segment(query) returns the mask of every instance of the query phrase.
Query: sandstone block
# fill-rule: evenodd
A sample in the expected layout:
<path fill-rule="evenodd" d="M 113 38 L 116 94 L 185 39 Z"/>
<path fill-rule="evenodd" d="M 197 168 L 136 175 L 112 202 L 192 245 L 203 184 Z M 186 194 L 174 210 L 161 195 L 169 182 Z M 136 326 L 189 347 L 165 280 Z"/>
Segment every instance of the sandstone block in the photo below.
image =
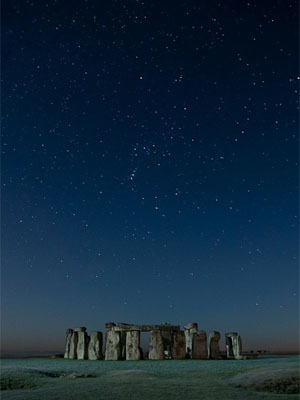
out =
<path fill-rule="evenodd" d="M 149 354 L 148 358 L 152 360 L 160 360 L 164 359 L 164 349 L 162 335 L 160 330 L 153 330 L 151 331 L 150 332 L 150 337 Z"/>
<path fill-rule="evenodd" d="M 193 329 L 197 330 L 198 328 L 198 324 L 195 322 L 191 322 L 193 323 L 189 323 L 185 325 L 184 326 L 184 330 L 188 330 Z"/>
<path fill-rule="evenodd" d="M 86 332 L 84 331 L 77 331 L 78 335 L 77 352 L 77 359 L 87 359 L 88 357 L 88 348 L 89 338 Z"/>
<path fill-rule="evenodd" d="M 192 358 L 194 359 L 207 359 L 208 357 L 207 344 L 207 336 L 205 331 L 201 330 L 202 331 L 196 332 L 193 335 Z"/>
<path fill-rule="evenodd" d="M 86 327 L 78 327 L 73 329 L 75 333 L 76 332 L 85 332 L 86 331 Z"/>
<path fill-rule="evenodd" d="M 66 342 L 65 347 L 64 358 L 69 358 L 70 352 L 71 341 L 73 330 L 71 329 L 67 329 L 66 334 Z"/>
<path fill-rule="evenodd" d="M 141 359 L 140 338 L 140 332 L 138 331 L 128 331 L 126 334 L 126 360 L 139 360 Z"/>
<path fill-rule="evenodd" d="M 78 332 L 73 331 L 70 342 L 69 358 L 72 359 L 76 359 L 77 357 L 77 350 L 78 336 Z"/>
<path fill-rule="evenodd" d="M 106 335 L 105 359 L 106 360 L 120 360 L 121 358 L 121 341 L 120 332 L 111 331 L 109 330 Z"/>
<path fill-rule="evenodd" d="M 186 344 L 186 356 L 187 358 L 191 358 L 192 356 L 193 336 L 193 335 L 196 331 L 197 333 L 198 325 L 198 324 L 194 322 L 187 324 L 184 327 L 185 338 Z"/>
<path fill-rule="evenodd" d="M 230 333 L 226 333 L 225 338 L 226 336 L 226 348 L 227 358 L 231 358 L 233 357 L 236 359 L 242 359 L 242 343 L 240 335 L 237 334 L 239 333 L 233 332 L 228 332 Z"/>
<path fill-rule="evenodd" d="M 88 359 L 91 360 L 98 360 L 103 358 L 102 349 L 103 343 L 103 339 L 102 332 L 95 331 L 97 332 L 91 332 L 90 338 L 88 346 Z"/>
<path fill-rule="evenodd" d="M 175 359 L 185 359 L 186 353 L 186 346 L 185 333 L 182 331 L 176 331 L 178 332 L 174 332 L 173 338 L 172 353 L 172 358 Z"/>
<path fill-rule="evenodd" d="M 215 331 L 213 331 L 209 333 L 208 346 L 208 358 L 211 359 L 220 359 L 220 352 L 219 347 L 220 333 Z"/>

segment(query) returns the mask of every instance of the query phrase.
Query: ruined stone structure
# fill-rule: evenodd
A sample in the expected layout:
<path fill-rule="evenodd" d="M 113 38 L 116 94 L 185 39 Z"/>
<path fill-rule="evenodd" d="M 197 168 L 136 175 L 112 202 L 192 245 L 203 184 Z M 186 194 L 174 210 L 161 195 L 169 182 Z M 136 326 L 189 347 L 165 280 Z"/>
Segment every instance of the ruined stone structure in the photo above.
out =
<path fill-rule="evenodd" d="M 167 324 L 159 325 L 136 325 L 108 322 L 106 326 L 104 357 L 102 352 L 103 342 L 103 337 L 101 332 L 97 331 L 88 336 L 85 326 L 66 330 L 66 340 L 64 358 L 73 359 L 79 359 L 100 360 L 102 359 L 114 361 L 121 360 L 139 360 L 144 358 L 140 343 L 140 332 L 150 332 L 149 352 L 148 357 L 151 360 L 178 359 L 190 358 L 197 359 L 221 359 L 219 346 L 220 336 L 219 332 L 213 331 L 209 333 L 208 338 L 204 330 L 198 331 L 198 327 L 197 323 L 191 323 L 184 326 L 184 331 L 180 331 L 180 326 Z M 240 336 L 234 332 L 230 332 L 225 334 L 226 342 L 226 358 L 242 359 L 242 345 Z"/>
<path fill-rule="evenodd" d="M 239 333 L 234 332 L 230 332 L 225 334 L 226 340 L 226 354 L 227 358 L 243 359 L 242 352 L 242 343 L 240 335 L 237 334 Z"/>

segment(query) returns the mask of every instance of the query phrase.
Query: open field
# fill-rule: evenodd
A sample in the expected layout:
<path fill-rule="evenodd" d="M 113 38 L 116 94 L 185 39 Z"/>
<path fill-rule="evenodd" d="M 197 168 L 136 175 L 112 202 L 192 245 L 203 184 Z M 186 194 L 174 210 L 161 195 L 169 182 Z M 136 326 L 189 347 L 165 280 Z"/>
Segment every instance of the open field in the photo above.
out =
<path fill-rule="evenodd" d="M 246 399 L 252 400 L 267 399 L 299 399 L 296 387 L 299 374 L 299 356 L 294 356 L 280 357 L 264 357 L 253 360 L 242 360 L 238 361 L 224 360 L 216 361 L 212 360 L 154 361 L 89 361 L 41 358 L 13 359 L 1 359 L 2 371 L 1 383 L 2 385 L 1 400 L 83 400 L 87 399 L 100 400 L 111 400 L 128 399 L 137 400 L 188 399 L 223 400 Z M 81 374 L 86 374 L 86 376 L 77 376 Z"/>

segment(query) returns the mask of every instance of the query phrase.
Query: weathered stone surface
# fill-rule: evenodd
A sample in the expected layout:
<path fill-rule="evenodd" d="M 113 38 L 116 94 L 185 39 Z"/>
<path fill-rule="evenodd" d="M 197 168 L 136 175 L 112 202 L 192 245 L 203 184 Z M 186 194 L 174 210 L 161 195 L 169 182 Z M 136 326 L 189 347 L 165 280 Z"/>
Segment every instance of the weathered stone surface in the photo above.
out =
<path fill-rule="evenodd" d="M 160 360 L 164 358 L 164 349 L 163 344 L 162 335 L 160 330 L 154 330 L 150 331 L 150 337 L 149 354 L 148 358 L 152 360 Z"/>
<path fill-rule="evenodd" d="M 157 325 L 134 325 L 121 323 L 115 324 L 111 322 L 106 324 L 106 328 L 115 331 L 150 331 L 154 330 L 169 331 L 176 331 L 180 330 L 180 326 L 178 325 L 171 325 L 167 324 Z"/>
<path fill-rule="evenodd" d="M 76 359 L 77 357 L 77 350 L 78 336 L 78 332 L 73 331 L 71 338 L 70 344 L 69 357 L 71 359 Z"/>
<path fill-rule="evenodd" d="M 106 336 L 105 359 L 106 360 L 120 360 L 121 358 L 121 341 L 120 332 L 116 332 L 111 330 L 108 330 Z"/>
<path fill-rule="evenodd" d="M 98 360 L 103 358 L 102 350 L 103 342 L 103 337 L 102 332 L 97 331 L 95 332 L 91 332 L 90 338 L 88 346 L 88 359 L 91 360 Z"/>
<path fill-rule="evenodd" d="M 166 324 L 160 325 L 134 325 L 123 323 L 116 324 L 109 321 L 106 325 L 107 331 L 106 335 L 105 360 L 118 360 L 122 359 L 133 360 L 139 360 L 143 358 L 143 354 L 140 344 L 140 331 L 150 331 L 150 344 L 148 357 L 153 360 L 193 358 L 196 359 L 221 359 L 219 346 L 220 333 L 215 331 L 210 332 L 207 340 L 205 331 L 197 331 L 198 326 L 197 323 L 190 323 L 184 326 L 184 331 L 180 331 L 180 326 Z M 101 332 L 92 332 L 91 339 L 88 335 L 84 326 L 66 330 L 66 337 L 65 352 L 61 357 L 73 359 L 83 359 L 98 360 L 103 358 L 102 348 L 103 338 Z M 235 332 L 230 332 L 225 334 L 226 342 L 226 348 L 227 358 L 244 359 L 242 355 L 242 343 L 240 335 Z"/>
<path fill-rule="evenodd" d="M 85 332 L 86 331 L 86 327 L 78 327 L 73 329 L 75 333 L 76 332 Z"/>
<path fill-rule="evenodd" d="M 226 333 L 225 338 L 226 336 L 226 348 L 227 358 L 231 358 L 233 357 L 236 359 L 241 359 L 243 358 L 242 353 L 242 343 L 240 335 L 237 334 L 239 333 L 233 332 L 228 332 L 230 333 Z"/>
<path fill-rule="evenodd" d="M 126 334 L 126 360 L 139 360 L 141 359 L 140 338 L 140 331 L 128 331 Z"/>
<path fill-rule="evenodd" d="M 220 352 L 219 347 L 220 333 L 215 331 L 213 331 L 209 333 L 208 344 L 208 358 L 211 359 L 220 359 Z"/>
<path fill-rule="evenodd" d="M 172 354 L 172 358 L 175 359 L 185 359 L 186 355 L 186 346 L 185 333 L 182 331 L 176 331 L 178 332 L 174 332 L 173 337 Z"/>
<path fill-rule="evenodd" d="M 73 330 L 71 329 L 67 329 L 66 334 L 66 342 L 65 347 L 64 358 L 69 358 L 70 351 L 71 341 Z"/>
<path fill-rule="evenodd" d="M 193 335 L 196 331 L 197 333 L 198 325 L 198 324 L 194 322 L 192 323 L 186 324 L 184 327 L 185 338 L 186 344 L 186 357 L 191 359 L 192 355 Z"/>
<path fill-rule="evenodd" d="M 77 352 L 77 359 L 87 359 L 88 357 L 88 346 L 89 338 L 86 332 L 84 331 L 78 331 L 78 335 Z"/>
<path fill-rule="evenodd" d="M 202 331 L 196 332 L 193 335 L 192 358 L 194 359 L 207 359 L 208 357 L 207 344 L 207 336 L 205 330 L 200 330 Z"/>

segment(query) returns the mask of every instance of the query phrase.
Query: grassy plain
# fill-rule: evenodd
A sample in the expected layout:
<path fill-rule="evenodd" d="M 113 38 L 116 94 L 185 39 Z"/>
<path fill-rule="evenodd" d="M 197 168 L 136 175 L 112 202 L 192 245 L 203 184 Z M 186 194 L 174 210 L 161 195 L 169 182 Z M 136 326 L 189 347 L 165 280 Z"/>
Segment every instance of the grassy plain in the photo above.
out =
<path fill-rule="evenodd" d="M 44 358 L 6 359 L 1 360 L 1 381 L 2 387 L 1 400 L 123 400 L 127 399 L 136 400 L 163 400 L 168 399 L 177 400 L 182 399 L 195 400 L 228 400 L 243 399 L 247 400 L 274 399 L 280 400 L 287 399 L 294 400 L 299 399 L 299 394 L 287 392 L 295 392 L 297 378 L 299 374 L 299 356 L 294 356 L 282 357 L 267 357 L 250 360 L 222 360 L 218 361 L 210 360 L 189 360 L 177 361 L 173 360 L 157 361 L 104 361 L 72 360 Z M 79 376 L 75 374 L 83 374 L 88 376 Z"/>

